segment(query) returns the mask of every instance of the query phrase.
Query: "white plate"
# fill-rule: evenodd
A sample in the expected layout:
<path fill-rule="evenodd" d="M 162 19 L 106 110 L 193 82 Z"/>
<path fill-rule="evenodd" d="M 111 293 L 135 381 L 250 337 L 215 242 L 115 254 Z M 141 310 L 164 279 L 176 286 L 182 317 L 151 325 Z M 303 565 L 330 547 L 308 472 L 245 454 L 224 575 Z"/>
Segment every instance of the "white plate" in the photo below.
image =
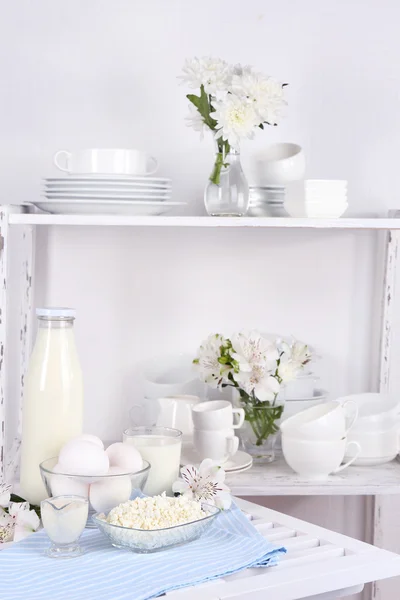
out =
<path fill-rule="evenodd" d="M 301 398 L 301 399 L 298 398 L 294 399 L 288 398 L 284 401 L 297 402 L 303 402 L 317 400 L 322 400 L 327 398 L 328 393 L 326 390 L 320 389 L 315 389 L 314 391 L 314 395 L 310 397 Z"/>
<path fill-rule="evenodd" d="M 157 178 L 140 176 L 100 175 L 81 175 L 83 176 L 75 175 L 68 177 L 57 178 L 51 177 L 42 179 L 46 182 L 53 183 L 61 183 L 74 181 L 79 182 L 91 182 L 95 181 L 104 182 L 108 181 L 113 183 L 122 182 L 143 182 L 159 184 L 170 184 L 172 179 L 166 178 Z"/>
<path fill-rule="evenodd" d="M 55 214 L 78 214 L 82 215 L 89 214 L 118 215 L 144 216 L 149 215 L 160 215 L 166 213 L 174 207 L 187 204 L 183 202 L 171 202 L 163 201 L 159 202 L 149 201 L 106 201 L 102 200 L 96 201 L 90 200 L 80 201 L 64 199 L 64 201 L 58 200 L 59 201 L 43 200 L 32 203 L 40 209 Z"/>
<path fill-rule="evenodd" d="M 155 184 L 140 182 L 103 182 L 99 181 L 95 182 L 82 182 L 72 181 L 74 182 L 52 184 L 44 183 L 43 188 L 49 191 L 72 190 L 76 189 L 83 190 L 96 190 L 100 189 L 107 190 L 121 190 L 121 191 L 134 189 L 149 190 L 171 190 L 171 184 Z"/>
<path fill-rule="evenodd" d="M 227 472 L 237 472 L 248 468 L 252 466 L 253 460 L 251 456 L 247 453 L 239 450 L 236 454 L 220 466 Z M 194 464 L 200 464 L 201 460 L 196 451 L 193 445 L 183 445 L 181 457 L 181 465 Z"/>
<path fill-rule="evenodd" d="M 71 193 L 67 192 L 53 193 L 44 193 L 43 196 L 48 199 L 57 200 L 59 199 L 64 200 L 66 199 L 71 200 L 75 199 L 80 200 L 113 200 L 117 199 L 126 200 L 165 200 L 171 197 L 171 193 L 164 193 L 160 191 L 151 193 L 141 192 L 113 193 L 105 193 L 104 191 L 99 193 Z"/>
<path fill-rule="evenodd" d="M 392 455 L 387 457 L 375 457 L 377 458 L 369 457 L 361 457 L 356 459 L 351 465 L 358 466 L 375 466 L 384 464 L 390 462 L 397 457 Z M 351 456 L 345 456 L 342 462 L 346 462 L 352 458 Z"/>

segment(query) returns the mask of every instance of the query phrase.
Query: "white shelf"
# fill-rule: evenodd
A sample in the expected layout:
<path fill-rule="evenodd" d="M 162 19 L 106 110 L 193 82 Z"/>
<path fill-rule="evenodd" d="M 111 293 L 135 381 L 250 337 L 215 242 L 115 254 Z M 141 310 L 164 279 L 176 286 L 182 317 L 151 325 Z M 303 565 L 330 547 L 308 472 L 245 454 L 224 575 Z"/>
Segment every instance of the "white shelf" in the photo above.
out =
<path fill-rule="evenodd" d="M 227 483 L 231 489 L 233 494 L 239 496 L 275 496 L 326 495 L 383 495 L 400 493 L 400 463 L 395 460 L 380 466 L 368 467 L 351 466 L 336 475 L 330 476 L 328 480 L 320 482 L 312 482 L 304 480 L 291 470 L 281 456 L 276 461 L 270 464 L 260 466 L 256 465 L 242 473 L 227 475 Z"/>
<path fill-rule="evenodd" d="M 225 227 L 287 228 L 312 229 L 330 229 L 377 230 L 400 229 L 400 218 L 350 218 L 328 219 L 249 217 L 219 217 L 197 216 L 139 216 L 97 215 L 66 215 L 19 213 L 10 213 L 9 218 L 10 225 L 53 225 L 76 226 L 127 226 L 150 227 Z"/>

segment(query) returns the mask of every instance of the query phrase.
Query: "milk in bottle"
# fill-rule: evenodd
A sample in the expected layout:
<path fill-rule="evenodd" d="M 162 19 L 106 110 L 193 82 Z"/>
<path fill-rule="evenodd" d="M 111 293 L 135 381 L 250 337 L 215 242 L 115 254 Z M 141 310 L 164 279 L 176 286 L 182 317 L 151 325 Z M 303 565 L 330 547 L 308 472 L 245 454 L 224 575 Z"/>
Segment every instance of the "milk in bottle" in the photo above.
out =
<path fill-rule="evenodd" d="M 46 459 L 58 455 L 61 448 L 69 439 L 82 433 L 83 415 L 83 389 L 82 374 L 76 349 L 73 325 L 75 317 L 75 310 L 67 308 L 44 308 L 36 310 L 38 321 L 38 332 L 25 380 L 22 426 L 21 469 L 21 495 L 35 505 L 48 496 L 40 475 L 39 464 Z"/>

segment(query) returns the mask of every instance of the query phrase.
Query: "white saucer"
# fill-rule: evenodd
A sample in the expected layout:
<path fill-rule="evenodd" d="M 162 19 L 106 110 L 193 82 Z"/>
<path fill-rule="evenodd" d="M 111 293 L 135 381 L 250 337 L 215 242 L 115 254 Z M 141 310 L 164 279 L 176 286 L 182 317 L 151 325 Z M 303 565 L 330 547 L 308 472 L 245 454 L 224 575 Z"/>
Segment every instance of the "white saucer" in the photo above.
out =
<path fill-rule="evenodd" d="M 227 472 L 237 472 L 251 467 L 253 462 L 252 457 L 247 453 L 239 450 L 237 453 L 220 466 Z M 181 465 L 192 464 L 196 465 L 201 463 L 201 460 L 193 446 L 190 444 L 182 446 Z"/>
<path fill-rule="evenodd" d="M 293 399 L 289 398 L 285 399 L 285 402 L 303 402 L 317 400 L 321 400 L 326 399 L 328 394 L 327 390 L 317 388 L 317 389 L 314 390 L 314 393 L 312 397 L 295 398 Z"/>
<path fill-rule="evenodd" d="M 375 466 L 385 464 L 394 460 L 397 457 L 392 455 L 391 456 L 381 457 L 361 457 L 356 459 L 351 465 L 358 466 Z M 346 462 L 352 458 L 350 456 L 346 456 L 343 458 L 343 462 Z"/>

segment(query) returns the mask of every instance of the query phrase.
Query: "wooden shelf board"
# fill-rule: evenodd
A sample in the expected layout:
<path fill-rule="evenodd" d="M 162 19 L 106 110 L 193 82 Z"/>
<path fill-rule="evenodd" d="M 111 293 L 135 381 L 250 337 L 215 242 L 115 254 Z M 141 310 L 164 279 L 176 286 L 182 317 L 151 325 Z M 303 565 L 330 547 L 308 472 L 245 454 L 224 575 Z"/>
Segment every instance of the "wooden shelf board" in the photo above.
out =
<path fill-rule="evenodd" d="M 233 217 L 183 216 L 133 216 L 111 215 L 71 215 L 37 214 L 26 212 L 12 213 L 8 217 L 10 225 L 53 225 L 76 226 L 120 226 L 155 227 L 229 227 L 283 228 L 298 229 L 348 229 L 377 230 L 400 229 L 400 218 L 355 218 L 321 219 L 294 218 L 246 217 L 237 218 Z"/>
<path fill-rule="evenodd" d="M 282 456 L 278 456 L 277 460 L 269 464 L 255 465 L 246 472 L 234 474 L 227 474 L 226 484 L 231 488 L 233 494 L 239 496 L 272 496 L 323 495 L 373 495 L 400 494 L 400 463 L 395 460 L 383 465 L 370 467 L 350 466 L 342 472 L 331 476 L 325 481 L 308 481 L 295 474 L 285 462 Z"/>

